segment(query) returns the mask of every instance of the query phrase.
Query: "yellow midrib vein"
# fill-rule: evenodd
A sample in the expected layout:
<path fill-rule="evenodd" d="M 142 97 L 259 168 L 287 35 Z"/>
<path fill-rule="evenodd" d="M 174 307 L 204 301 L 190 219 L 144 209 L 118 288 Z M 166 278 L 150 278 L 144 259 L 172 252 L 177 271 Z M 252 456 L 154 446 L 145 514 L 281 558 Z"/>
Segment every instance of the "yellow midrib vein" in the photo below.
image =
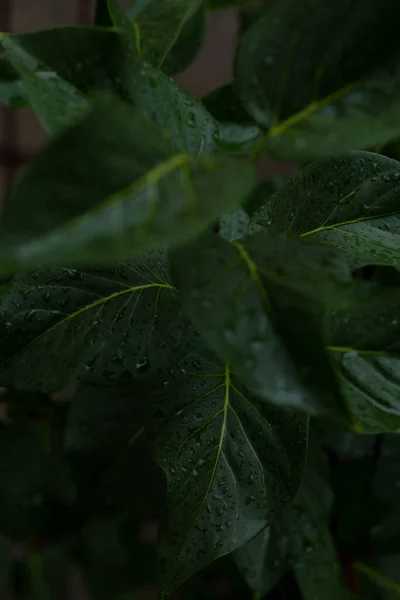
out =
<path fill-rule="evenodd" d="M 21 350 L 18 352 L 24 352 L 32 345 L 38 342 L 43 337 L 48 335 L 58 327 L 82 314 L 87 311 L 99 306 L 126 294 L 153 288 L 161 288 L 168 289 L 175 291 L 175 287 L 169 284 L 153 283 L 129 287 L 108 296 L 95 301 L 72 313 L 63 319 L 54 324 L 52 327 L 43 332 L 32 340 Z"/>

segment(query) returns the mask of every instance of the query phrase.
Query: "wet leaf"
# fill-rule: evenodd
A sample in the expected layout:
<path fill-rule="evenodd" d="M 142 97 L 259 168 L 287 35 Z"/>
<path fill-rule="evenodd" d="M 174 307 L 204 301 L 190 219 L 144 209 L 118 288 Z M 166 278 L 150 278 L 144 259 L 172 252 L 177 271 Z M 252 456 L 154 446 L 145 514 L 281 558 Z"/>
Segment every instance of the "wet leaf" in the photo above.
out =
<path fill-rule="evenodd" d="M 232 82 L 215 90 L 204 99 L 205 107 L 218 122 L 219 131 L 216 146 L 220 151 L 235 154 L 250 154 L 263 134 L 263 130 L 249 117 L 241 104 Z"/>
<path fill-rule="evenodd" d="M 284 524 L 280 515 L 271 527 L 267 527 L 252 540 L 244 545 L 233 553 L 234 560 L 239 570 L 244 577 L 251 590 L 253 591 L 255 600 L 261 599 L 278 583 L 285 573 L 289 571 L 288 546 L 290 542 L 289 537 L 283 534 Z"/>
<path fill-rule="evenodd" d="M 398 433 L 400 429 L 400 347 L 399 343 L 400 319 L 399 309 L 400 303 L 400 291 L 398 287 L 378 289 L 351 311 L 338 312 L 331 317 L 329 349 L 333 366 L 336 372 L 347 407 L 351 416 L 350 422 L 354 429 L 361 433 L 376 433 L 387 432 Z"/>
<path fill-rule="evenodd" d="M 201 246 L 186 247 L 172 257 L 172 275 L 180 291 L 183 303 L 189 315 L 210 347 L 225 361 L 253 393 L 268 401 L 279 405 L 296 407 L 313 413 L 333 409 L 337 401 L 342 404 L 337 395 L 337 386 L 323 345 L 321 316 L 329 305 L 351 301 L 352 291 L 348 270 L 328 249 L 299 241 L 260 233 L 240 242 L 229 245 L 216 235 L 202 240 Z"/>
<path fill-rule="evenodd" d="M 328 0 L 308 0 L 300 4 L 295 0 L 283 0 L 266 7 L 264 16 L 248 29 L 241 41 L 236 62 L 237 87 L 248 114 L 263 126 L 270 128 L 259 148 L 284 159 L 305 160 L 342 154 L 350 150 L 366 148 L 391 141 L 400 135 L 399 121 L 400 109 L 399 97 L 400 81 L 398 68 L 399 50 L 395 25 L 400 17 L 400 6 L 391 0 L 343 0 L 333 3 Z"/>
<path fill-rule="evenodd" d="M 217 558 L 233 551 L 250 539 L 272 521 L 294 495 L 300 480 L 305 458 L 307 429 L 306 417 L 269 406 L 249 394 L 234 377 L 229 368 L 204 358 L 195 351 L 188 354 L 183 362 L 176 365 L 164 382 L 163 390 L 158 392 L 155 418 L 160 419 L 155 444 L 157 460 L 167 476 L 169 492 L 166 513 L 159 537 L 159 572 L 162 596 L 167 596 L 191 575 Z"/>
<path fill-rule="evenodd" d="M 217 123 L 200 101 L 196 99 L 184 90 L 172 79 L 150 65 L 144 63 L 141 69 L 137 72 L 135 97 L 140 104 L 149 120 L 159 125 L 164 135 L 175 149 L 181 152 L 185 151 L 192 155 L 196 156 L 215 151 L 219 133 Z"/>
<path fill-rule="evenodd" d="M 21 81 L 18 74 L 7 59 L 0 55 L 0 104 L 4 105 L 11 108 L 21 108 L 27 106 L 28 102 L 23 91 Z"/>
<path fill-rule="evenodd" d="M 109 0 L 110 13 L 115 26 L 125 31 L 129 35 L 133 37 L 137 53 L 145 60 L 157 67 L 175 73 L 181 70 L 193 60 L 203 41 L 205 30 L 205 12 L 203 0 L 169 0 L 161 3 L 157 0 L 141 0 L 132 2 L 129 8 L 122 10 L 119 0 Z"/>
<path fill-rule="evenodd" d="M 249 234 L 249 218 L 246 212 L 242 209 L 238 209 L 230 213 L 226 213 L 221 217 L 219 234 L 227 241 L 231 242 L 243 239 Z"/>
<path fill-rule="evenodd" d="M 0 379 L 8 385 L 31 390 L 57 391 L 70 380 L 82 378 L 110 384 L 150 375 L 170 360 L 184 339 L 184 332 L 177 326 L 174 316 L 178 305 L 174 289 L 170 282 L 163 255 L 155 255 L 136 261 L 126 260 L 113 266 L 82 271 L 67 269 L 34 272 L 19 276 L 14 279 L 0 305 L 2 337 L 3 341 L 1 358 Z"/>
<path fill-rule="evenodd" d="M 253 229 L 257 226 L 266 227 L 272 232 L 284 231 L 314 240 L 318 240 L 329 246 L 333 246 L 341 252 L 353 268 L 372 264 L 377 265 L 400 266 L 400 163 L 384 156 L 366 152 L 355 152 L 346 157 L 312 163 L 304 169 L 285 186 L 280 189 L 252 218 Z"/>
<path fill-rule="evenodd" d="M 145 122 L 134 109 L 115 100 L 99 100 L 89 115 L 79 123 L 53 140 L 27 167 L 18 179 L 2 216 L 0 255 L 4 270 L 26 270 L 39 264 L 45 266 L 96 264 L 138 254 L 142 252 L 183 243 L 203 232 L 221 213 L 242 203 L 253 186 L 255 175 L 253 166 L 228 157 L 207 156 L 196 159 L 184 153 L 175 154 L 156 126 Z"/>
<path fill-rule="evenodd" d="M 155 66 L 160 68 L 177 41 L 185 23 L 192 17 L 201 4 L 203 0 L 167 0 L 161 3 L 157 0 L 135 0 L 128 9 L 122 10 L 119 0 L 109 0 L 110 13 L 116 27 L 125 29 L 134 38 L 138 54 Z"/>
<path fill-rule="evenodd" d="M 59 132 L 78 120 L 88 111 L 88 104 L 96 93 L 111 93 L 134 105 L 138 113 L 160 126 L 172 145 L 179 151 L 186 151 L 196 155 L 213 150 L 218 136 L 217 124 L 201 103 L 181 88 L 176 82 L 140 58 L 131 39 L 121 31 L 99 28 L 67 27 L 17 35 L 6 35 L 2 38 L 7 56 L 21 77 L 24 91 L 44 128 L 51 133 Z M 114 111 L 110 108 L 109 115 Z"/>

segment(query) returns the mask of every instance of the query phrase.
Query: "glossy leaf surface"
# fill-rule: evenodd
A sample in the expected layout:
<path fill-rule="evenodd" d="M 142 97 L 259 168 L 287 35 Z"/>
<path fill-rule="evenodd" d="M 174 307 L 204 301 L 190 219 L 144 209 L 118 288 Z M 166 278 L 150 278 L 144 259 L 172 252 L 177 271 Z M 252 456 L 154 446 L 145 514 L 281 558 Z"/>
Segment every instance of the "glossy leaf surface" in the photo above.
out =
<path fill-rule="evenodd" d="M 400 80 L 397 67 L 400 51 L 396 36 L 396 24 L 400 16 L 400 8 L 397 2 L 376 0 L 341 0 L 332 4 L 329 0 L 308 0 L 300 5 L 296 0 L 285 0 L 266 7 L 264 16 L 246 32 L 241 42 L 236 63 L 237 85 L 244 105 L 249 114 L 262 125 L 270 128 L 259 148 L 283 158 L 302 160 L 342 154 L 348 150 L 366 148 L 392 140 L 400 135 L 399 122 L 400 109 L 399 98 Z M 332 44 L 332 36 L 338 41 Z"/>
<path fill-rule="evenodd" d="M 291 507 L 285 510 L 269 531 L 263 532 L 248 544 L 235 553 L 235 560 L 254 593 L 254 598 L 262 598 L 280 575 L 291 568 L 296 579 L 304 600 L 335 600 L 341 598 L 350 600 L 350 596 L 342 581 L 338 560 L 329 527 L 329 522 L 333 499 L 327 478 L 328 474 L 323 456 L 319 455 L 318 448 L 311 447 L 313 451 L 302 483 Z"/>
<path fill-rule="evenodd" d="M 159 562 L 162 594 L 168 595 L 188 577 L 217 558 L 238 548 L 271 522 L 293 496 L 299 483 L 305 459 L 307 422 L 306 417 L 265 405 L 247 392 L 236 380 L 230 370 L 193 352 L 171 370 L 157 396 L 157 417 L 161 420 L 156 438 L 156 457 L 166 474 L 169 488 L 167 510 L 159 537 Z"/>
<path fill-rule="evenodd" d="M 184 334 L 179 328 L 174 329 L 174 315 L 177 305 L 173 288 L 169 282 L 167 270 L 162 255 L 135 261 L 126 260 L 113 266 L 83 271 L 68 269 L 35 272 L 15 277 L 0 305 L 2 334 L 4 342 L 1 360 L 0 380 L 8 385 L 33 390 L 55 391 L 74 378 L 95 378 L 97 383 L 127 381 L 144 374 L 149 374 L 169 362 L 171 348 L 166 346 L 166 339 L 157 335 L 166 325 L 165 334 L 176 350 Z"/>
<path fill-rule="evenodd" d="M 124 30 L 133 37 L 137 53 L 145 60 L 169 73 L 176 73 L 181 71 L 194 59 L 202 44 L 205 32 L 205 9 L 203 0 L 169 0 L 161 3 L 156 0 L 141 0 L 132 2 L 130 7 L 124 10 L 120 6 L 119 0 L 109 0 L 110 13 L 114 22 L 115 26 Z"/>
<path fill-rule="evenodd" d="M 332 363 L 336 371 L 346 403 L 352 416 L 352 424 L 356 431 L 372 433 L 391 432 L 397 434 L 400 430 L 400 380 L 399 376 L 400 358 L 399 332 L 400 326 L 400 292 L 397 286 L 383 291 L 378 290 L 353 310 L 348 312 L 340 312 L 333 316 L 330 325 L 331 332 L 329 349 L 332 357 Z"/>
<path fill-rule="evenodd" d="M 119 0 L 109 0 L 110 13 L 116 26 L 124 29 L 135 38 L 135 43 L 138 54 L 155 66 L 160 68 L 178 40 L 185 23 L 193 16 L 203 0 L 167 0 L 161 3 L 157 0 L 135 0 L 130 7 L 123 11 L 119 4 Z"/>
<path fill-rule="evenodd" d="M 202 105 L 170 78 L 140 58 L 132 41 L 127 35 L 115 30 L 98 28 L 68 27 L 18 35 L 6 35 L 3 39 L 7 57 L 21 76 L 24 91 L 44 128 L 51 133 L 58 132 L 78 120 L 87 110 L 87 105 L 94 93 L 109 92 L 134 105 L 149 120 L 159 124 L 177 150 L 186 150 L 196 155 L 214 148 L 218 133 L 215 121 Z"/>
<path fill-rule="evenodd" d="M 268 401 L 309 411 L 330 410 L 338 400 L 332 372 L 322 344 L 320 316 L 328 305 L 350 301 L 352 295 L 348 270 L 330 251 L 321 246 L 314 246 L 301 241 L 276 238 L 260 233 L 231 246 L 216 236 L 211 236 L 200 245 L 186 248 L 174 255 L 172 263 L 174 279 L 181 293 L 183 303 L 189 315 L 210 347 L 221 357 L 253 392 Z"/>
<path fill-rule="evenodd" d="M 113 100 L 100 101 L 84 120 L 54 140 L 26 169 L 19 179 L 3 215 L 1 227 L 2 239 L 0 254 L 5 269 L 21 270 L 38 265 L 56 265 L 97 264 L 139 254 L 140 252 L 182 243 L 199 234 L 215 221 L 220 213 L 241 203 L 253 187 L 254 170 L 251 165 L 237 162 L 229 157 L 204 157 L 195 159 L 186 154 L 175 154 L 156 126 L 147 123 L 131 107 Z"/>
<path fill-rule="evenodd" d="M 346 157 L 311 163 L 286 185 L 281 188 L 253 217 L 252 224 L 253 230 L 257 225 L 268 228 L 272 232 L 285 231 L 290 234 L 298 234 L 309 239 L 318 240 L 329 246 L 333 246 L 341 252 L 353 268 L 361 267 L 369 264 L 395 266 L 400 266 L 400 163 L 381 155 L 365 152 L 355 152 Z"/>

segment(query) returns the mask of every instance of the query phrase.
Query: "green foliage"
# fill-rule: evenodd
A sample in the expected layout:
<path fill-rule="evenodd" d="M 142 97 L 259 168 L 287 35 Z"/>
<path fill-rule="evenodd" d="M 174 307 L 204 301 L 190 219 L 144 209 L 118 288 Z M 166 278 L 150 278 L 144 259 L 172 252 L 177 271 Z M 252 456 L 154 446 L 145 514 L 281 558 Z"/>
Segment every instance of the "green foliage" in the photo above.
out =
<path fill-rule="evenodd" d="M 65 599 L 72 568 L 78 569 L 94 600 L 130 600 L 158 579 L 160 598 L 221 598 L 211 582 L 216 573 L 232 583 L 232 598 L 311 600 L 392 600 L 399 590 L 400 338 L 400 203 L 399 4 L 391 0 L 264 0 L 140 0 L 132 3 L 98 0 L 94 27 L 65 27 L 22 34 L 1 34 L 0 103 L 13 108 L 30 105 L 49 136 L 36 157 L 18 173 L 0 218 L 0 385 L 4 387 L 0 410 L 0 596 L 40 600 Z M 234 80 L 198 101 L 168 76 L 186 69 L 203 45 L 209 11 L 235 7 L 241 12 Z M 262 153 L 305 164 L 289 182 L 280 175 L 259 182 L 255 163 Z"/>

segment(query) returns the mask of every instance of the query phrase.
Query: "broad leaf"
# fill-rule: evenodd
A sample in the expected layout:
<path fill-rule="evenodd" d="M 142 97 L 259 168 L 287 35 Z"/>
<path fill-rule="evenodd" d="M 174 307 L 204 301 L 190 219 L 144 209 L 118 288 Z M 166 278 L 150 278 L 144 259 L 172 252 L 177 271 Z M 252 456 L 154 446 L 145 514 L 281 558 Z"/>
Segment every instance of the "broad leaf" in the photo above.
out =
<path fill-rule="evenodd" d="M 158 248 L 179 245 L 200 234 L 217 219 L 221 213 L 242 203 L 253 186 L 254 170 L 251 165 L 226 157 L 204 157 L 196 159 L 187 154 L 175 154 L 157 127 L 148 123 L 132 108 L 115 100 L 102 100 L 97 103 L 86 118 L 53 140 L 28 166 L 19 178 L 4 212 L 1 224 L 0 260 L 4 270 L 25 270 L 39 264 L 44 266 L 94 264 L 120 259 Z"/>
<path fill-rule="evenodd" d="M 139 112 L 146 115 L 149 120 L 158 123 L 176 149 L 197 155 L 214 149 L 218 134 L 217 124 L 201 103 L 184 91 L 177 83 L 149 64 L 140 60 L 128 36 L 116 30 L 96 28 L 68 27 L 18 35 L 6 35 L 3 42 L 8 58 L 20 75 L 24 91 L 44 128 L 51 133 L 58 132 L 78 120 L 87 110 L 88 103 L 95 92 L 111 92 L 125 101 L 133 103 Z"/>
<path fill-rule="evenodd" d="M 27 99 L 23 91 L 21 81 L 18 74 L 5 57 L 1 56 L 0 59 L 0 104 L 16 109 L 24 107 L 28 104 Z"/>
<path fill-rule="evenodd" d="M 172 256 L 173 277 L 181 293 L 183 303 L 190 317 L 212 349 L 225 361 L 253 393 L 275 404 L 296 407 L 313 413 L 333 409 L 339 400 L 333 374 L 322 341 L 320 317 L 328 305 L 346 303 L 352 296 L 349 272 L 329 249 L 295 240 L 273 237 L 260 233 L 240 242 L 229 245 L 216 235 L 204 240 L 201 245 L 186 248 Z"/>
<path fill-rule="evenodd" d="M 163 71 L 168 74 L 176 74 L 183 71 L 193 62 L 200 51 L 205 40 L 206 36 L 207 13 L 204 0 L 193 14 L 189 13 L 188 17 L 183 24 L 181 31 L 177 40 L 170 52 L 166 57 L 163 66 Z"/>
<path fill-rule="evenodd" d="M 2 343 L 0 379 L 4 384 L 32 390 L 57 391 L 69 380 L 78 378 L 95 379 L 96 383 L 117 383 L 153 373 L 158 369 L 169 364 L 170 358 L 184 341 L 185 332 L 180 329 L 174 317 L 178 309 L 174 290 L 168 279 L 167 271 L 162 255 L 146 257 L 137 261 L 126 260 L 113 266 L 83 271 L 67 269 L 29 273 L 14 279 L 0 305 Z"/>
<path fill-rule="evenodd" d="M 291 507 L 285 510 L 272 526 L 270 530 L 263 532 L 248 544 L 235 553 L 235 560 L 254 593 L 254 598 L 262 598 L 281 575 L 291 568 L 299 586 L 304 600 L 324 600 L 351 599 L 342 581 L 339 564 L 331 535 L 329 522 L 333 497 L 327 482 L 327 470 L 322 456 L 318 454 L 318 449 L 311 446 L 312 450 L 303 481 Z"/>
<path fill-rule="evenodd" d="M 354 429 L 359 432 L 377 433 L 386 432 L 398 433 L 400 429 L 400 316 L 400 288 L 394 287 L 382 290 L 378 289 L 351 311 L 338 312 L 332 316 L 330 327 L 331 331 L 329 345 L 332 363 L 337 375 L 348 410 L 351 416 L 351 423 Z"/>
<path fill-rule="evenodd" d="M 120 7 L 120 0 L 108 0 L 110 12 L 115 26 L 126 31 L 128 35 L 133 36 L 137 53 L 145 60 L 159 68 L 163 67 L 166 71 L 175 73 L 181 70 L 193 60 L 203 41 L 205 30 L 205 13 L 203 0 L 167 0 L 163 3 L 156 0 L 141 0 L 132 2 L 130 7 L 124 10 Z"/>
<path fill-rule="evenodd" d="M 355 152 L 346 157 L 312 163 L 267 201 L 263 208 L 254 215 L 252 221 L 252 228 L 259 226 L 268 228 L 272 232 L 285 231 L 290 234 L 296 234 L 319 241 L 336 248 L 346 257 L 350 265 L 355 268 L 371 264 L 395 266 L 400 266 L 400 163 L 384 156 L 366 152 Z"/>
<path fill-rule="evenodd" d="M 166 596 L 191 575 L 217 558 L 233 551 L 250 539 L 273 520 L 294 495 L 300 480 L 305 458 L 307 429 L 305 417 L 269 406 L 249 394 L 236 380 L 229 368 L 204 358 L 195 351 L 188 354 L 183 362 L 178 362 L 165 379 L 163 389 L 158 392 L 156 417 L 162 421 L 156 427 L 157 432 L 155 445 L 157 461 L 166 473 L 169 491 L 166 517 L 163 522 L 159 538 L 159 563 L 162 597 Z"/>
<path fill-rule="evenodd" d="M 300 3 L 296 0 L 283 0 L 266 6 L 265 15 L 247 30 L 240 44 L 236 64 L 237 85 L 244 105 L 250 116 L 269 130 L 259 147 L 279 157 L 300 160 L 343 154 L 349 150 L 372 147 L 400 137 L 400 78 L 398 68 L 400 49 L 397 41 L 396 24 L 400 17 L 400 4 L 391 0 L 339 0 L 333 3 L 329 0 L 310 0 Z"/>
<path fill-rule="evenodd" d="M 215 90 L 204 99 L 205 106 L 208 110 L 218 122 L 219 131 L 216 145 L 221 151 L 236 154 L 249 154 L 254 148 L 257 141 L 259 141 L 263 134 L 263 130 L 249 117 L 242 106 L 232 83 L 230 83 Z"/>

